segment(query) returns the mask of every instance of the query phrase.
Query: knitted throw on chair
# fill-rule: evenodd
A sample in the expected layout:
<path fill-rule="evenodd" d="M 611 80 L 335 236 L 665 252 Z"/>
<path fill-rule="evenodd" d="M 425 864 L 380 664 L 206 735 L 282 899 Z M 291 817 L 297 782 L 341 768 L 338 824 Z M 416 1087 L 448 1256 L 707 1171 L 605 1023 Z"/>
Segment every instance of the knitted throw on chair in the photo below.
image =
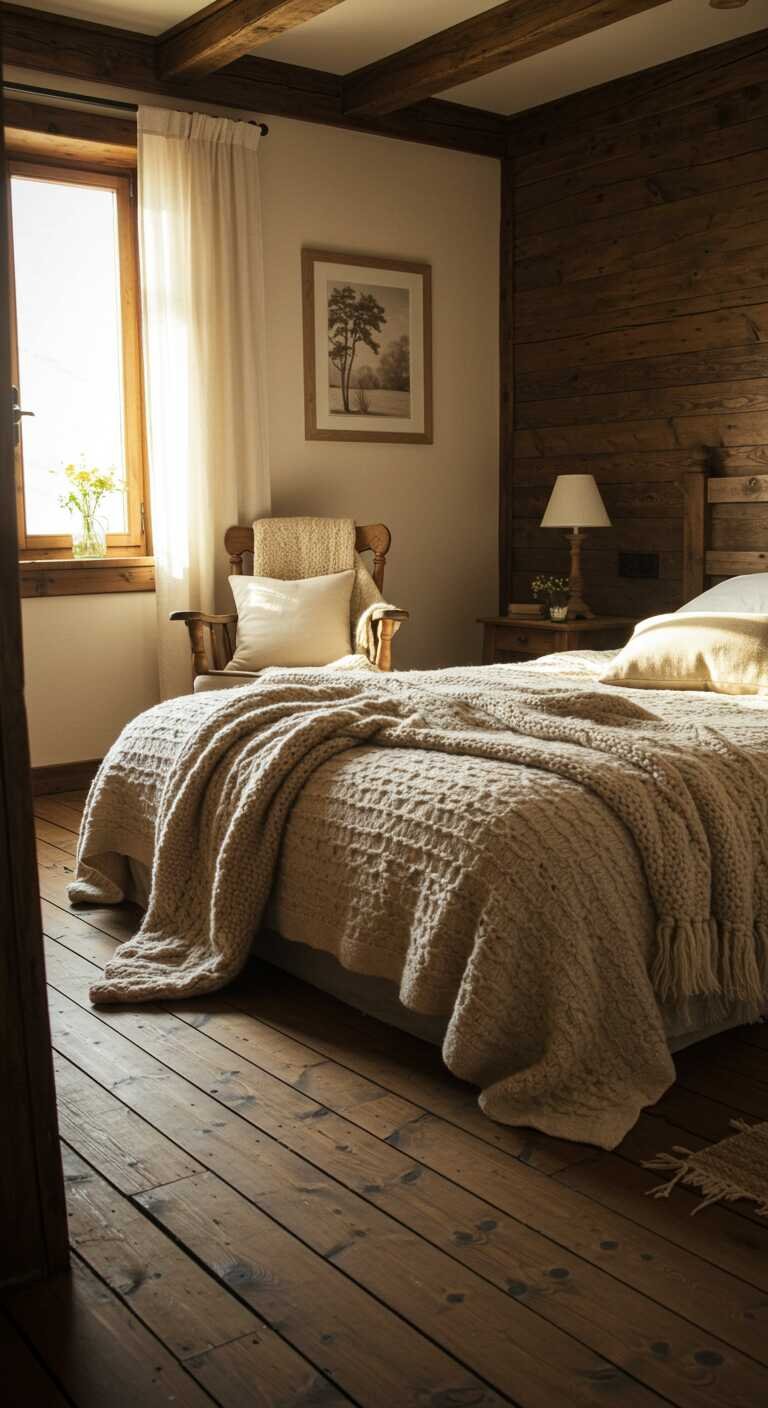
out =
<path fill-rule="evenodd" d="M 373 631 L 373 616 L 377 607 L 387 606 L 362 558 L 355 550 L 355 522 L 349 518 L 299 517 L 262 518 L 254 522 L 253 575 L 286 580 L 297 580 L 351 570 L 355 571 L 350 607 L 350 624 L 355 653 L 375 658 L 376 646 Z"/>

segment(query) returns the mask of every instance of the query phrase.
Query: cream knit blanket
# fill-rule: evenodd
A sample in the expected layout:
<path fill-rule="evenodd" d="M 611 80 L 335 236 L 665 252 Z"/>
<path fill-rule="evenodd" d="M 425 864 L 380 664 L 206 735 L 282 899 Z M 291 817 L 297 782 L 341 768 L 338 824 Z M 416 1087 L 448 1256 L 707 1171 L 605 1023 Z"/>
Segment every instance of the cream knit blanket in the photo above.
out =
<path fill-rule="evenodd" d="M 350 570 L 355 571 L 350 607 L 350 623 L 355 652 L 375 659 L 374 619 L 377 609 L 387 606 L 364 562 L 355 549 L 355 523 L 351 518 L 273 517 L 254 521 L 254 546 L 253 569 L 254 575 L 286 580 L 296 580 Z M 400 626 L 395 622 L 395 633 Z"/>
<path fill-rule="evenodd" d="M 741 999 L 755 1009 L 766 986 L 768 750 L 747 750 L 706 725 L 658 718 L 629 695 L 568 683 L 552 690 L 500 669 L 385 676 L 334 675 L 327 671 L 265 671 L 253 685 L 219 695 L 168 701 L 130 724 L 103 763 L 88 799 L 72 901 L 120 900 L 126 887 L 121 858 L 155 861 L 149 906 L 137 936 L 120 947 L 91 994 L 96 1003 L 175 998 L 216 989 L 235 976 L 247 958 L 272 886 L 285 891 L 293 825 L 300 825 L 302 851 L 326 856 L 334 884 L 290 893 L 319 933 L 336 930 L 346 966 L 400 980 L 403 1000 L 422 1011 L 453 1012 L 443 1053 L 452 1070 L 484 1088 L 481 1103 L 492 1116 L 611 1146 L 674 1078 L 647 974 L 650 967 L 658 998 L 679 1001 L 698 994 Z"/>

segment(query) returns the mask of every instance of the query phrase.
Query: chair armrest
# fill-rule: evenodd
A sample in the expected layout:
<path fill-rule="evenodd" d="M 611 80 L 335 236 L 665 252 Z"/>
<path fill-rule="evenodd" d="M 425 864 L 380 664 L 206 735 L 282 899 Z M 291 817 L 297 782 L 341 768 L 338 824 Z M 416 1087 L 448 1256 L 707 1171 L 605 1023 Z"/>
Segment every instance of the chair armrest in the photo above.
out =
<path fill-rule="evenodd" d="M 401 623 L 409 619 L 409 614 L 406 610 L 383 606 L 373 608 L 371 615 L 375 645 L 374 663 L 384 672 L 389 672 L 392 667 L 392 640 Z"/>
<path fill-rule="evenodd" d="M 234 646 L 229 628 L 237 623 L 237 613 L 214 614 L 197 611 L 181 611 L 169 613 L 169 621 L 179 621 L 186 625 L 189 635 L 195 676 L 209 674 L 212 668 L 221 668 L 232 657 Z M 210 659 L 209 646 L 214 658 Z"/>
<path fill-rule="evenodd" d="M 215 614 L 193 611 L 174 611 L 169 614 L 169 621 L 198 622 L 210 624 L 237 624 L 237 613 Z"/>
<path fill-rule="evenodd" d="M 215 691 L 220 691 L 226 687 L 230 688 L 251 684 L 258 679 L 258 672 L 210 669 L 202 675 L 197 675 L 195 681 L 195 693 Z M 197 688 L 198 682 L 201 682 L 202 689 Z"/>
<path fill-rule="evenodd" d="M 409 612 L 405 610 L 401 609 L 382 607 L 374 607 L 371 613 L 371 619 L 375 621 L 382 621 L 387 620 L 400 622 L 409 619 Z"/>

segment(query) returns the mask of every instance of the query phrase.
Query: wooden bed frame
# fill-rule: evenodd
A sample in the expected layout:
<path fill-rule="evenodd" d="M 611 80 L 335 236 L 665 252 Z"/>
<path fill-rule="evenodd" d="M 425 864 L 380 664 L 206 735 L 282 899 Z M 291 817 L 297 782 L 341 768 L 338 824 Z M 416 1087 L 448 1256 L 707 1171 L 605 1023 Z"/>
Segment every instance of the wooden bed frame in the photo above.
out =
<path fill-rule="evenodd" d="M 689 601 L 715 582 L 731 576 L 768 571 L 768 550 L 747 547 L 735 549 L 727 544 L 730 539 L 768 541 L 768 533 L 763 533 L 761 523 L 756 523 L 750 532 L 740 528 L 738 508 L 749 504 L 768 503 L 768 475 L 721 476 L 704 469 L 683 475 L 684 506 L 683 601 Z"/>

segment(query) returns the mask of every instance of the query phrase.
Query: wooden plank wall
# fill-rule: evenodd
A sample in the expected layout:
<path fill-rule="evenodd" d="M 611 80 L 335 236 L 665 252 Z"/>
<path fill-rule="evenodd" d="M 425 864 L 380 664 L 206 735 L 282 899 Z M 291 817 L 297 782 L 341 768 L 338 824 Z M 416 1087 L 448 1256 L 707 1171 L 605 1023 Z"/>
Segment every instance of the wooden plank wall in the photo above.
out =
<path fill-rule="evenodd" d="M 615 526 L 592 533 L 585 555 L 589 599 L 597 610 L 642 616 L 681 604 L 682 473 L 705 465 L 722 473 L 743 473 L 768 466 L 768 29 L 754 35 L 566 99 L 513 119 L 506 180 L 513 182 L 514 236 L 513 342 L 502 359 L 513 390 L 514 450 L 507 468 L 511 575 L 502 574 L 502 604 L 507 584 L 515 601 L 530 597 L 530 578 L 541 569 L 567 571 L 567 550 L 558 533 L 537 526 L 557 473 L 594 472 Z M 714 511 L 714 546 L 763 549 L 768 543 L 768 507 L 721 505 Z M 657 551 L 661 572 L 658 581 L 632 581 L 618 577 L 618 550 Z"/>

